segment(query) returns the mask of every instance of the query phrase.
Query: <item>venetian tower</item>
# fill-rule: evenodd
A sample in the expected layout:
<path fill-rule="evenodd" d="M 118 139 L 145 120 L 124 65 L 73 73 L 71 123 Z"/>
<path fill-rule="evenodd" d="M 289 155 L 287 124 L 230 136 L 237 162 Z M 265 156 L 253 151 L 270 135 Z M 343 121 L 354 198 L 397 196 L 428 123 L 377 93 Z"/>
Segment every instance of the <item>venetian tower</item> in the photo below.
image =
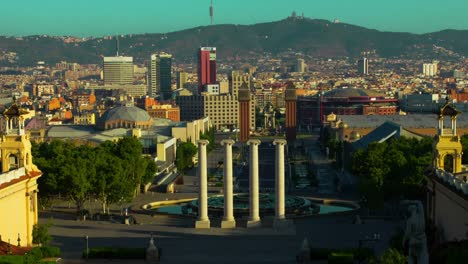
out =
<path fill-rule="evenodd" d="M 240 141 L 242 142 L 246 142 L 249 138 L 251 125 L 250 124 L 250 92 L 246 83 L 244 82 L 240 87 L 238 92 L 239 110 L 240 135 Z"/>
<path fill-rule="evenodd" d="M 1 121 L 3 130 L 0 139 L 0 151 L 1 163 L 0 167 L 2 171 L 0 175 L 0 211 L 3 217 L 0 222 L 0 234 L 3 241 L 11 241 L 15 246 L 19 242 L 21 246 L 32 245 L 32 234 L 33 226 L 38 223 L 37 188 L 37 180 L 41 175 L 39 169 L 32 163 L 31 144 L 29 138 L 25 133 L 25 121 L 23 115 L 29 113 L 14 103 L 13 105 L 4 112 Z"/>
<path fill-rule="evenodd" d="M 296 130 L 297 100 L 296 89 L 293 83 L 292 82 L 288 82 L 285 91 L 286 113 L 286 139 L 288 142 L 293 141 L 296 139 Z"/>
<path fill-rule="evenodd" d="M 438 127 L 436 139 L 433 145 L 433 163 L 434 167 L 453 173 L 461 172 L 462 162 L 462 147 L 460 139 L 457 133 L 457 117 L 461 112 L 457 110 L 447 101 L 445 105 L 441 107 L 437 113 L 438 117 Z"/>

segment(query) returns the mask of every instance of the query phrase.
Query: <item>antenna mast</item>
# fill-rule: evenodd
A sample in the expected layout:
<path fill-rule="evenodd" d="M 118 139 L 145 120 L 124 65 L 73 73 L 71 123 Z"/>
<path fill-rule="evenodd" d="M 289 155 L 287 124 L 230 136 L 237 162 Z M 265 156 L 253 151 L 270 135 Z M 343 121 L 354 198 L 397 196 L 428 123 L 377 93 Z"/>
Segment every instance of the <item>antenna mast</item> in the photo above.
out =
<path fill-rule="evenodd" d="M 213 25 L 214 11 L 213 4 L 213 0 L 211 0 L 211 4 L 209 10 L 211 25 Z"/>
<path fill-rule="evenodd" d="M 118 58 L 119 54 L 119 39 L 117 34 L 116 36 L 116 55 Z"/>

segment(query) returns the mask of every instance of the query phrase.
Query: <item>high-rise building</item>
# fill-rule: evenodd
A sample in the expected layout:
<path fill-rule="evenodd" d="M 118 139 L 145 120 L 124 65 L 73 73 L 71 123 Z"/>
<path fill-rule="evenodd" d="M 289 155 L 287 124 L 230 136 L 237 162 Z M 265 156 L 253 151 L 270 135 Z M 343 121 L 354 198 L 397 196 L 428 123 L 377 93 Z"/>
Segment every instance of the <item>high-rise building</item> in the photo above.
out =
<path fill-rule="evenodd" d="M 367 58 L 363 58 L 359 60 L 358 61 L 358 74 L 363 75 L 368 75 L 369 73 L 368 63 L 368 59 Z"/>
<path fill-rule="evenodd" d="M 148 77 L 148 95 L 151 97 L 156 97 L 159 93 L 161 100 L 167 100 L 171 99 L 172 95 L 171 85 L 172 81 L 171 70 L 172 72 L 172 55 L 165 53 L 160 53 L 158 54 L 152 54 L 151 57 L 150 69 Z"/>
<path fill-rule="evenodd" d="M 116 57 L 104 57 L 103 62 L 103 77 L 105 85 L 113 85 L 132 84 L 133 82 L 134 67 L 133 64 L 133 57 L 127 57 L 120 56 Z"/>
<path fill-rule="evenodd" d="M 179 72 L 178 76 L 177 77 L 177 83 L 178 87 L 176 88 L 184 88 L 185 83 L 187 83 L 188 79 L 188 73 L 186 72 Z"/>
<path fill-rule="evenodd" d="M 300 59 L 302 58 L 298 59 L 297 58 L 296 67 L 296 72 L 300 72 L 301 73 L 305 72 L 305 64 L 304 59 Z"/>
<path fill-rule="evenodd" d="M 216 47 L 200 47 L 198 55 L 198 72 L 199 92 L 203 91 L 205 85 L 210 84 L 216 84 Z"/>
<path fill-rule="evenodd" d="M 232 71 L 231 76 L 231 93 L 233 96 L 237 96 L 238 94 L 239 89 L 244 82 L 247 86 L 250 91 L 250 75 L 243 73 L 245 74 L 243 74 L 238 71 Z"/>
<path fill-rule="evenodd" d="M 424 76 L 433 76 L 437 75 L 437 63 L 426 63 L 422 65 L 422 72 Z"/>

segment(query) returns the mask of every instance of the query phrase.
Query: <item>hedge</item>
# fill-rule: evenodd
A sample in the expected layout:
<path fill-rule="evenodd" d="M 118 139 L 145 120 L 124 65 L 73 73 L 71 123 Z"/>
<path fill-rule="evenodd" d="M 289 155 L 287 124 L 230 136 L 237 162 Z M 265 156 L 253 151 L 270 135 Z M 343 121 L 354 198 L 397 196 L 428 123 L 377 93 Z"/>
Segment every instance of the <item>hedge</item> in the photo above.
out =
<path fill-rule="evenodd" d="M 101 247 L 97 247 L 95 248 L 90 248 L 88 258 L 97 259 L 146 259 L 146 248 L 123 248 Z M 86 251 L 84 251 L 82 255 L 83 258 L 86 258 Z"/>
<path fill-rule="evenodd" d="M 344 255 L 351 256 L 355 259 L 357 260 L 362 259 L 362 260 L 369 259 L 373 257 L 374 257 L 374 253 L 372 249 L 368 248 L 357 248 L 347 249 L 327 248 L 311 248 L 310 252 L 311 254 L 311 259 L 314 260 L 324 260 L 329 259 L 330 261 L 330 256 L 340 256 Z M 342 263 L 340 262 L 333 262 L 336 263 Z M 335 258 L 339 258 L 341 257 L 337 257 Z"/>

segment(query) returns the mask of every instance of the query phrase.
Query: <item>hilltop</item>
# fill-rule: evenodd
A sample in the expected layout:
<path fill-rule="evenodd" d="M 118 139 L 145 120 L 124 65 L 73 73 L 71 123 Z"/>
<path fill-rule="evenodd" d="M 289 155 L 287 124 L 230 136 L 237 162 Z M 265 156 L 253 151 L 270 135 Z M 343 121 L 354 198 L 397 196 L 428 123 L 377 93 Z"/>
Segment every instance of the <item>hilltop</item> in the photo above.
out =
<path fill-rule="evenodd" d="M 380 57 L 394 57 L 403 56 L 407 58 L 424 58 L 433 59 L 443 56 L 468 57 L 468 30 L 447 30 L 425 34 L 418 34 L 394 32 L 385 32 L 343 23 L 335 23 L 325 20 L 302 18 L 289 18 L 279 21 L 249 25 L 222 25 L 204 26 L 163 34 L 145 34 L 125 35 L 120 38 L 120 49 L 123 54 L 134 56 L 136 61 L 141 62 L 149 58 L 150 54 L 159 51 L 164 51 L 174 54 L 175 59 L 188 58 L 193 58 L 197 47 L 204 46 L 217 46 L 220 59 L 235 56 L 246 57 L 251 52 L 261 53 L 268 52 L 273 54 L 290 50 L 303 53 L 311 56 L 334 57 L 357 57 L 364 50 L 375 50 Z M 100 63 L 102 56 L 112 56 L 115 52 L 115 40 L 108 38 L 90 38 L 83 41 L 66 43 L 63 37 L 37 36 L 30 36 L 21 38 L 9 37 L 0 37 L 0 54 L 8 52 L 15 52 L 18 57 L 16 62 L 20 65 L 33 65 L 36 61 L 43 60 L 50 64 L 63 60 L 81 63 Z M 9 65 L 8 60 L 0 60 L 0 65 Z"/>

